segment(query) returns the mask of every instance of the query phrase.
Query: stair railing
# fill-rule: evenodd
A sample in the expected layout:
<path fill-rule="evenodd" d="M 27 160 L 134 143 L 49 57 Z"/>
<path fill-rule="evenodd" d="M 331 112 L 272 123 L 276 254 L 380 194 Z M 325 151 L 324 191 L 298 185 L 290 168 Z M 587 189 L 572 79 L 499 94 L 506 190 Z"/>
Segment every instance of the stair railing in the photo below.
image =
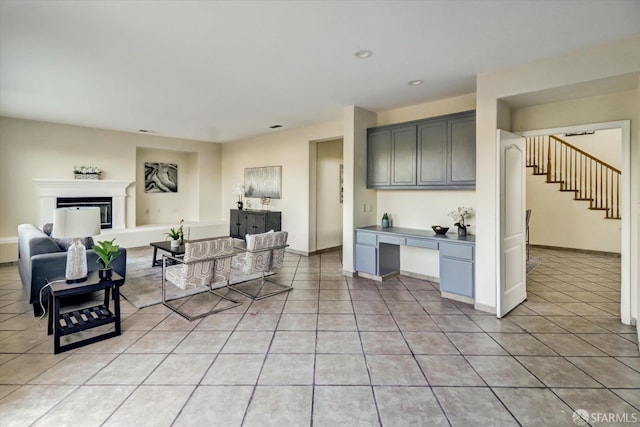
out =
<path fill-rule="evenodd" d="M 620 199 L 621 171 L 601 160 L 563 140 L 554 136 L 536 136 L 527 138 L 526 165 L 533 168 L 534 175 L 546 175 L 547 183 L 559 183 L 561 191 L 574 192 L 576 200 L 590 201 L 589 209 L 606 211 L 605 217 L 609 219 L 620 219 Z"/>

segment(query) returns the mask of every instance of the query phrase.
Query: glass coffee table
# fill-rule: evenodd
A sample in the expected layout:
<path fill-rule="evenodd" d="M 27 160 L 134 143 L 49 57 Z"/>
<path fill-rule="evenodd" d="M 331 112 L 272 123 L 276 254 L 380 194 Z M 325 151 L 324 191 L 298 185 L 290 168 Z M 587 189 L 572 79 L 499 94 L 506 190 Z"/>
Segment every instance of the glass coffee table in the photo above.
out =
<path fill-rule="evenodd" d="M 152 262 L 152 267 L 158 266 L 162 266 L 162 259 L 157 260 L 157 253 L 158 249 L 168 252 L 173 256 L 177 256 L 184 255 L 185 251 L 185 247 L 184 243 L 178 246 L 171 246 L 171 241 L 162 241 L 158 242 L 153 242 L 149 244 L 154 248 Z"/>

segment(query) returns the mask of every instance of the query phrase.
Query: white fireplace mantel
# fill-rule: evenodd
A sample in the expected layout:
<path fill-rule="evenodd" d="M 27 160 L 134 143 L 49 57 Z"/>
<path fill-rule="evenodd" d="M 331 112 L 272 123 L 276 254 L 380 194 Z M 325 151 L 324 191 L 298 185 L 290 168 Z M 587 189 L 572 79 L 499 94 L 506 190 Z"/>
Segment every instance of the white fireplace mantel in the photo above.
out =
<path fill-rule="evenodd" d="M 33 179 L 39 191 L 40 203 L 40 224 L 42 225 L 53 221 L 53 216 L 58 197 L 112 197 L 112 225 L 113 229 L 123 229 L 126 227 L 125 214 L 125 207 L 126 189 L 133 181 L 105 180 L 86 180 L 64 179 Z"/>

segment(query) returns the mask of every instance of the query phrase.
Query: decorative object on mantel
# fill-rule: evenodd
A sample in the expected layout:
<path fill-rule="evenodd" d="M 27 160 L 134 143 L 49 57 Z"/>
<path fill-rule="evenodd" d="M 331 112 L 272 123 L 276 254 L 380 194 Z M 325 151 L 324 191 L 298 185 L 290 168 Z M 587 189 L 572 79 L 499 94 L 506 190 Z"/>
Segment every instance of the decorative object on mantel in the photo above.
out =
<path fill-rule="evenodd" d="M 271 200 L 271 197 L 266 196 L 262 196 L 260 200 L 262 207 L 263 210 L 268 210 L 269 205 Z"/>
<path fill-rule="evenodd" d="M 389 228 L 389 218 L 387 213 L 385 212 L 383 215 L 381 223 L 382 228 Z"/>
<path fill-rule="evenodd" d="M 470 207 L 466 207 L 462 206 L 457 208 L 457 210 L 449 212 L 448 216 L 452 217 L 456 221 L 453 225 L 458 227 L 458 236 L 466 236 L 467 232 L 467 227 L 471 226 L 465 223 L 465 216 L 470 215 L 474 210 Z"/>
<path fill-rule="evenodd" d="M 88 179 L 99 180 L 102 173 L 101 169 L 96 166 L 86 166 L 74 166 L 73 172 L 75 179 Z"/>
<path fill-rule="evenodd" d="M 449 227 L 444 227 L 437 225 L 433 226 L 432 227 L 433 231 L 437 234 L 443 235 L 446 234 L 449 229 Z"/>
<path fill-rule="evenodd" d="M 112 269 L 110 266 L 111 262 L 120 255 L 119 249 L 119 245 L 113 245 L 115 238 L 109 241 L 106 240 L 97 242 L 92 248 L 98 256 L 97 263 L 103 267 L 98 270 L 100 280 L 101 279 L 108 279 L 112 277 Z"/>
<path fill-rule="evenodd" d="M 171 242 L 171 247 L 175 247 L 179 246 L 184 243 L 183 225 L 184 221 L 185 220 L 181 220 L 178 228 L 170 228 L 169 232 L 164 234 L 168 237 L 172 239 Z"/>
<path fill-rule="evenodd" d="M 236 184 L 236 185 L 231 193 L 238 196 L 237 206 L 238 210 L 242 210 L 243 208 L 243 197 L 245 190 L 245 186 L 241 184 Z"/>

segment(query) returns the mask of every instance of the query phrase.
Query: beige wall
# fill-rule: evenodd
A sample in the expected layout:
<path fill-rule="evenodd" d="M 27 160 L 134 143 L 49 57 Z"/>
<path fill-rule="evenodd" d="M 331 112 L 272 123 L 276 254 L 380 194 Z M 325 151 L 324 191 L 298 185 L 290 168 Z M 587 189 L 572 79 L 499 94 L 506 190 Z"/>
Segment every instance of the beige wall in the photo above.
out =
<path fill-rule="evenodd" d="M 269 209 L 282 212 L 282 229 L 288 231 L 290 249 L 304 254 L 316 249 L 310 247 L 310 230 L 315 230 L 315 224 L 310 224 L 309 208 L 310 204 L 310 141 L 341 137 L 342 133 L 342 122 L 334 121 L 297 129 L 280 131 L 227 144 L 222 144 L 222 165 L 221 204 L 219 208 L 219 215 L 229 221 L 229 209 L 235 208 L 236 196 L 231 193 L 235 185 L 244 181 L 244 168 L 270 166 L 282 166 L 282 199 L 272 199 Z M 253 208 L 260 209 L 259 199 L 250 199 Z"/>
<path fill-rule="evenodd" d="M 316 145 L 317 154 L 316 189 L 316 240 L 315 249 L 320 250 L 342 245 L 342 211 L 343 204 L 340 200 L 340 167 L 343 163 L 343 148 L 342 139 L 319 142 Z"/>
<path fill-rule="evenodd" d="M 496 131 L 502 115 L 498 105 L 501 100 L 510 97 L 559 90 L 580 83 L 584 84 L 640 72 L 640 37 L 620 42 L 495 72 L 479 75 L 477 81 L 477 200 L 477 227 L 476 298 L 476 307 L 495 311 L 498 273 L 496 269 L 497 239 L 498 196 L 496 188 L 497 165 L 496 146 Z M 637 224 L 638 188 L 640 164 L 638 153 L 640 142 L 638 126 L 637 88 L 626 96 L 622 95 L 623 102 L 618 105 L 596 105 L 586 103 L 577 108 L 552 113 L 548 110 L 532 123 L 526 123 L 524 118 L 512 117 L 513 130 L 541 129 L 589 123 L 628 119 L 632 120 L 631 157 L 632 207 L 632 248 L 631 259 L 638 260 Z M 632 304 L 632 316 L 636 318 L 637 308 L 637 287 L 638 279 L 636 261 L 631 264 Z M 633 99 L 633 104 L 626 102 L 625 98 Z"/>
<path fill-rule="evenodd" d="M 190 193 L 198 190 L 191 183 L 191 170 L 193 166 L 190 161 L 190 153 L 174 151 L 143 148 L 138 148 L 136 155 L 136 225 L 161 224 L 178 224 L 181 219 L 191 221 L 190 212 L 197 213 L 190 205 Z M 146 162 L 174 163 L 178 165 L 178 191 L 174 193 L 145 193 L 144 168 Z"/>
<path fill-rule="evenodd" d="M 190 168 L 197 163 L 197 168 L 190 182 L 198 182 L 188 203 L 194 208 L 192 218 L 199 221 L 220 220 L 220 144 L 89 128 L 43 122 L 0 117 L 0 262 L 14 261 L 17 256 L 16 243 L 17 239 L 16 232 L 19 223 L 33 223 L 39 226 L 39 199 L 33 179 L 71 179 L 74 165 L 96 165 L 104 171 L 102 179 L 137 181 L 137 147 L 162 150 L 179 150 L 190 153 L 197 153 L 197 161 L 190 159 Z M 127 189 L 126 214 L 127 228 L 136 226 L 137 195 L 136 186 L 132 185 Z"/>
<path fill-rule="evenodd" d="M 366 165 L 367 128 L 376 126 L 377 114 L 373 112 L 354 106 L 344 107 L 343 120 L 343 127 L 344 175 L 343 234 L 343 270 L 347 273 L 354 273 L 354 228 L 374 224 L 376 220 L 376 191 L 366 189 L 367 163 Z"/>

